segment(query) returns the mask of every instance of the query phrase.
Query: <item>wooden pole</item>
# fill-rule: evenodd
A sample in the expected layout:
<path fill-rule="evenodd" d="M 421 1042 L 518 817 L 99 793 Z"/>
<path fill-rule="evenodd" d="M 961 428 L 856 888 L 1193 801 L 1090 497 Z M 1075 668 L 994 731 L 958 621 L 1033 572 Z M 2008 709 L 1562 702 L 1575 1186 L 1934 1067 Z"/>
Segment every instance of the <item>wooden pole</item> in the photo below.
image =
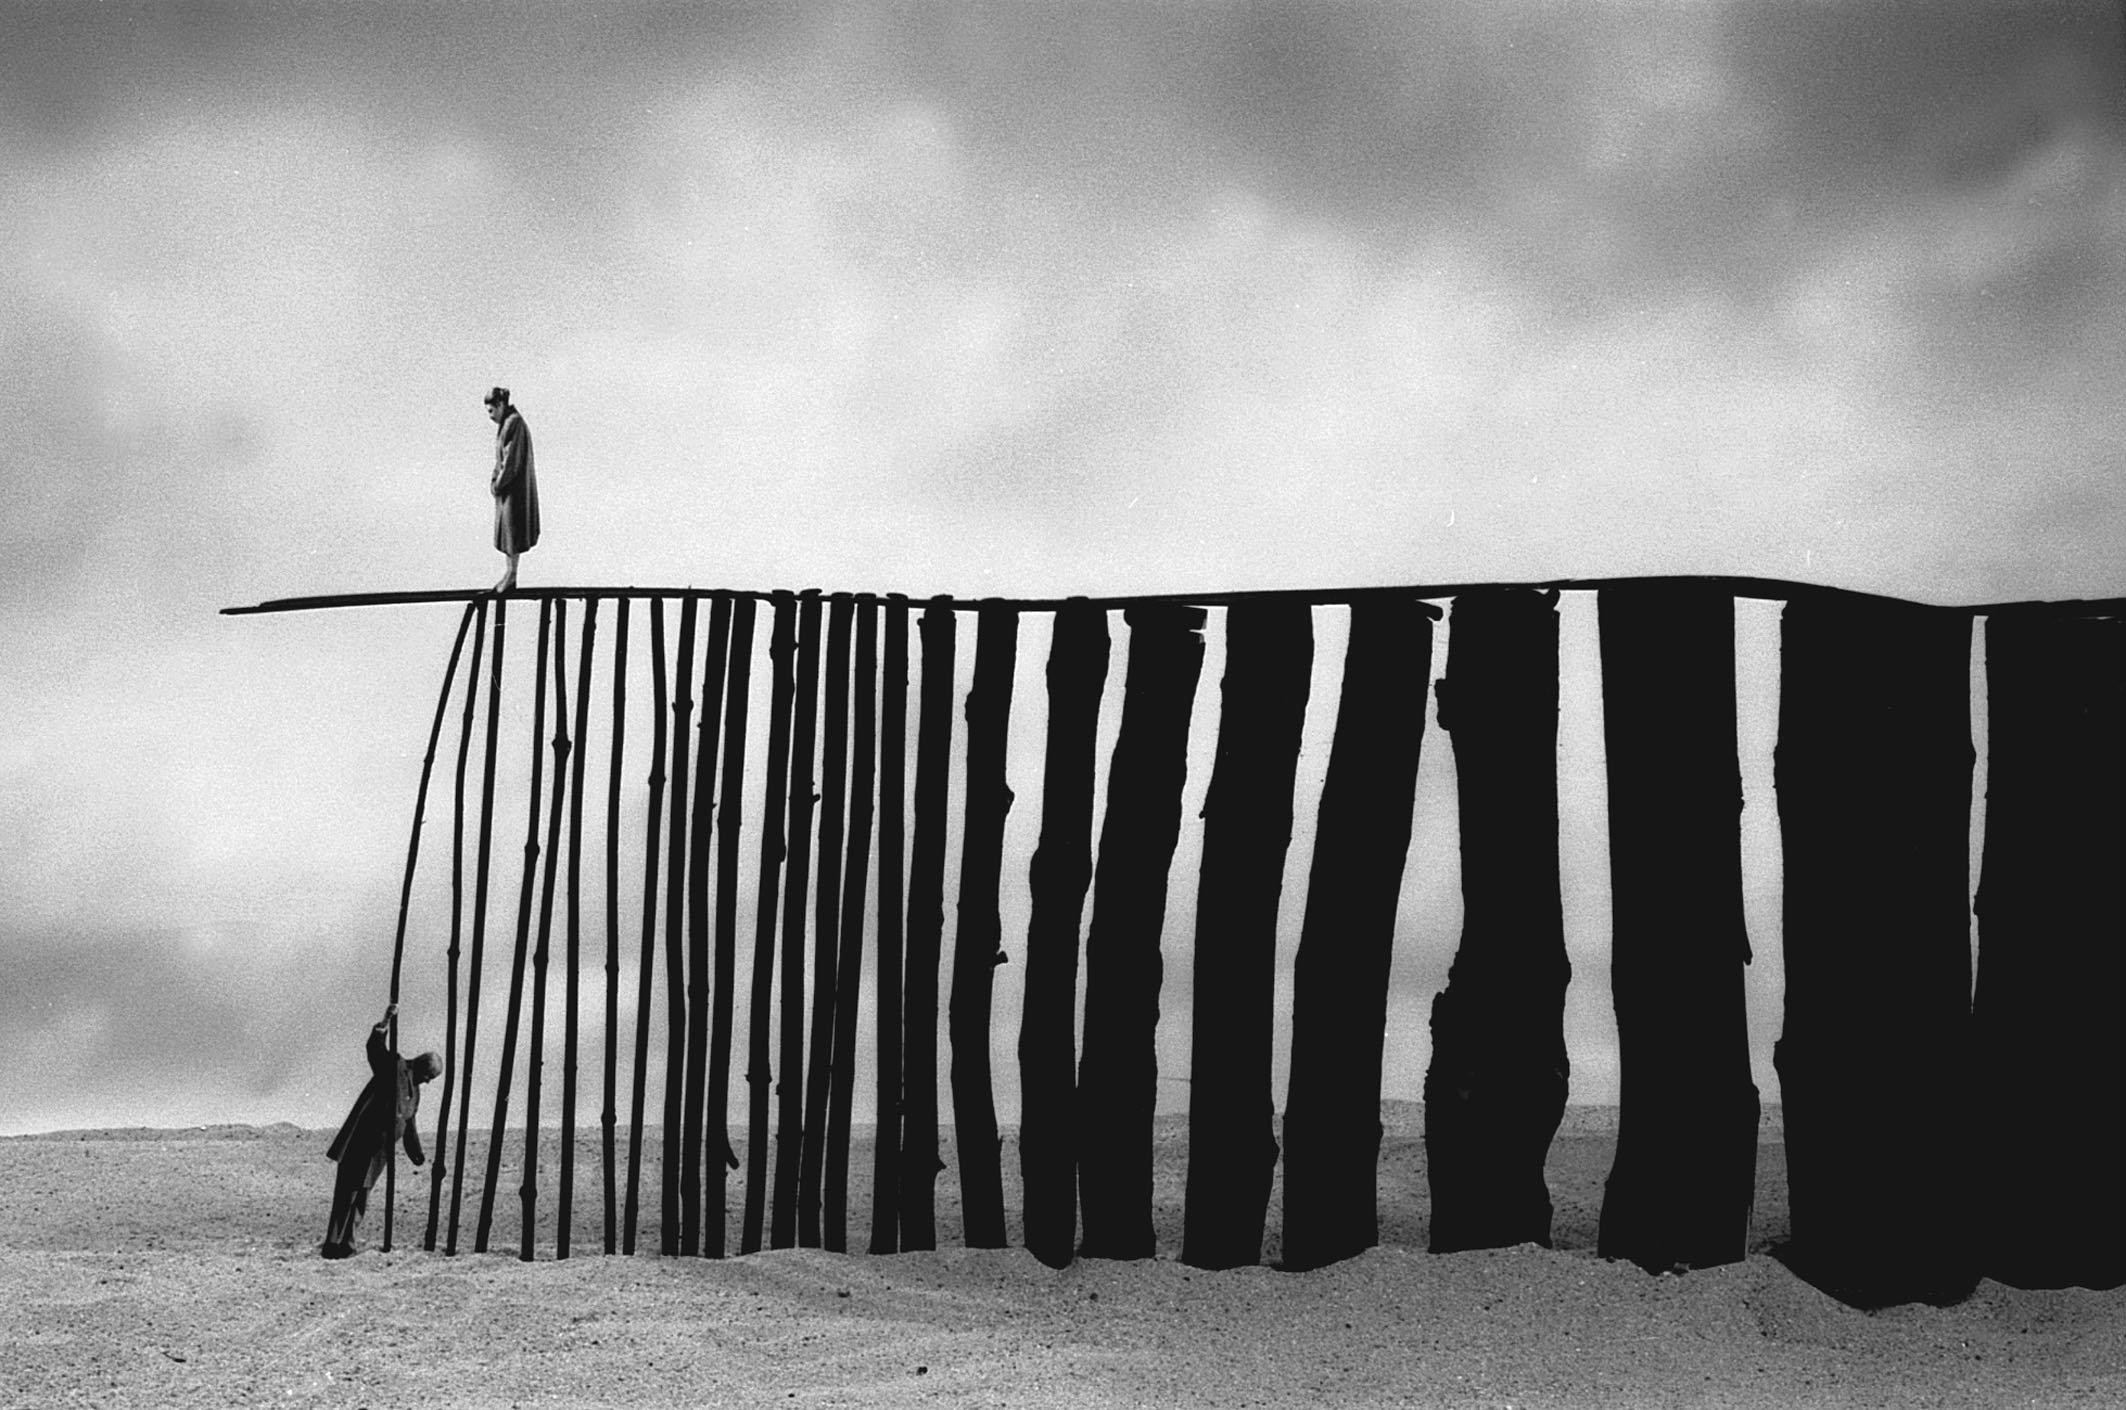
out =
<path fill-rule="evenodd" d="M 876 747 L 877 603 L 867 595 L 856 598 L 856 650 L 853 758 L 849 783 L 850 816 L 840 901 L 839 948 L 835 975 L 834 1026 L 823 1189 L 822 1243 L 829 1251 L 846 1252 L 848 1175 L 863 947 L 863 920 L 873 824 Z"/>
<path fill-rule="evenodd" d="M 948 1022 L 951 1045 L 951 1079 L 965 1241 L 972 1248 L 1002 1248 L 1006 1242 L 1000 1142 L 992 1085 L 989 1049 L 995 966 L 1004 962 L 1000 908 L 1003 833 L 1012 798 L 1006 774 L 1009 721 L 1017 656 L 1018 615 L 1012 608 L 985 603 L 979 611 L 974 671 L 965 707 L 967 783 L 953 973 Z"/>
<path fill-rule="evenodd" d="M 1108 670 L 1110 645 L 1106 612 L 1083 600 L 1057 611 L 1047 669 L 1048 714 L 1040 839 L 1030 867 L 1031 914 L 1026 945 L 1027 969 L 1019 1046 L 1022 1105 L 1020 1144 L 1026 1248 L 1043 1262 L 1059 1269 L 1072 1260 L 1076 1236 L 1076 1025 L 1080 935 L 1084 904 L 1093 876 L 1092 836 L 1099 709 Z"/>
<path fill-rule="evenodd" d="M 1411 836 L 1436 610 L 1414 599 L 1381 599 L 1352 606 L 1337 718 L 1317 820 L 1308 891 L 1295 963 L 1290 1081 L 1283 1127 L 1283 1267 L 1306 1270 L 1356 1255 L 1378 1242 L 1377 1193 L 1383 1053 L 1396 914 Z"/>
<path fill-rule="evenodd" d="M 2115 1032 L 2117 998 L 2126 988 L 2126 949 L 2119 942 L 2126 901 L 2126 756 L 2126 617 L 2052 620 L 2004 615 L 1988 619 L 1985 642 L 1989 732 L 1984 855 L 1978 905 L 1981 938 L 1974 1017 L 1979 1066 L 1977 1127 L 1983 1132 L 1977 1219 L 1986 1275 L 2015 1286 L 2115 1288 L 2126 1282 L 2126 1231 L 2112 1213 L 2116 1187 L 2112 1110 L 2126 1072 Z"/>
<path fill-rule="evenodd" d="M 1192 1051 L 1183 1261 L 1206 1269 L 1251 1266 L 1260 1261 L 1277 1149 L 1271 1075 L 1278 912 L 1294 816 L 1293 792 L 1313 659 L 1312 610 L 1301 603 L 1228 608 L 1221 717 L 1204 811 L 1205 827 L 1194 940 Z"/>
<path fill-rule="evenodd" d="M 702 1242 L 702 1169 L 710 972 L 709 928 L 711 909 L 707 861 L 712 827 L 718 726 L 730 636 L 731 600 L 725 595 L 711 600 L 709 643 L 702 669 L 700 745 L 696 753 L 687 875 L 688 1005 L 683 1130 L 681 1254 L 698 1256 Z"/>
<path fill-rule="evenodd" d="M 1777 782 L 1784 860 L 1785 1018 L 1774 1060 L 1781 1082 L 1792 1227 L 1787 1262 L 1821 1288 L 1857 1306 L 1956 1301 L 1976 1286 L 1976 1250 L 1968 1240 L 1943 1235 L 1970 1223 L 1969 1062 L 1971 984 L 1968 822 L 1974 757 L 1969 720 L 1970 619 L 1962 613 L 1898 604 L 1795 602 L 1783 616 Z"/>
<path fill-rule="evenodd" d="M 578 1062 L 578 1015 L 581 914 L 580 885 L 584 776 L 587 757 L 588 712 L 598 604 L 594 596 L 586 600 L 579 661 L 569 831 L 569 860 L 567 884 L 567 947 L 565 987 L 564 1080 L 556 1243 L 556 1259 L 569 1257 L 574 1191 L 575 1124 Z"/>
<path fill-rule="evenodd" d="M 1745 1258 L 1754 1192 L 1759 1099 L 1750 1072 L 1744 970 L 1751 957 L 1743 906 L 1733 599 L 1684 587 L 1612 588 L 1599 597 L 1613 915 L 1611 966 L 1621 1072 L 1621 1106 L 1616 1154 L 1601 1210 L 1598 1252 L 1658 1272 L 1736 1262 Z"/>
<path fill-rule="evenodd" d="M 921 618 L 922 665 L 903 997 L 903 1079 L 904 1123 L 899 1195 L 902 1251 L 930 1250 L 936 1247 L 934 1189 L 940 1171 L 937 1087 L 937 1045 L 939 973 L 942 958 L 943 896 L 957 622 L 947 599 L 934 599 Z"/>
<path fill-rule="evenodd" d="M 533 1261 L 538 1168 L 548 960 L 560 845 L 563 809 L 569 794 L 568 762 L 571 749 L 566 688 L 566 599 L 555 599 L 553 656 L 555 705 L 554 786 L 550 800 L 537 941 L 533 957 L 533 983 L 530 1038 L 526 1063 L 525 1154 L 520 1196 L 522 1204 L 521 1260 Z"/>
<path fill-rule="evenodd" d="M 436 751 L 461 651 L 476 607 L 469 601 L 460 621 L 441 688 L 421 770 L 405 868 L 394 943 L 389 999 L 394 1011 L 399 998 L 405 934 L 428 789 Z M 395 1141 L 387 1151 L 386 1182 L 381 1250 L 389 1252 L 393 1245 L 397 1145 Z M 398 1053 L 398 1028 L 395 1010 L 390 1018 L 388 1040 L 392 1053 Z"/>
<path fill-rule="evenodd" d="M 756 604 L 749 596 L 734 601 L 724 707 L 723 778 L 717 812 L 718 845 L 715 918 L 715 961 L 706 1110 L 716 1144 L 710 1153 L 714 1176 L 707 1197 L 706 1219 L 713 1220 L 713 1238 L 704 1230 L 704 1254 L 720 1259 L 727 1248 L 727 1176 L 736 1166 L 729 1130 L 729 1091 L 733 1036 L 738 876 Z"/>
<path fill-rule="evenodd" d="M 875 970 L 877 993 L 877 1143 L 875 1148 L 870 1253 L 885 1254 L 899 1251 L 899 1179 L 904 1112 L 902 1047 L 903 993 L 905 767 L 909 605 L 905 596 L 889 594 L 885 611 L 882 701 L 879 734 L 879 857 L 877 913 L 879 938 Z"/>
<path fill-rule="evenodd" d="M 660 1252 L 668 1257 L 682 1251 L 686 1229 L 681 1203 L 681 1180 L 685 1164 L 682 1103 L 685 1071 L 687 1015 L 684 940 L 686 865 L 687 802 L 690 785 L 690 723 L 693 705 L 691 676 L 699 598 L 689 594 L 683 599 L 674 677 L 676 689 L 670 745 L 671 761 L 667 781 L 670 815 L 667 839 L 665 953 L 667 1009 L 667 1053 L 663 1089 L 663 1124 L 660 1136 L 661 1206 Z"/>
<path fill-rule="evenodd" d="M 763 802 L 764 831 L 761 845 L 749 1023 L 749 1147 L 747 1155 L 747 1182 L 740 1251 L 747 1254 L 760 1250 L 766 1218 L 773 971 L 780 869 L 785 854 L 784 811 L 788 784 L 796 604 L 790 593 L 775 596 L 770 648 L 771 671 L 770 728 Z"/>
<path fill-rule="evenodd" d="M 487 708 L 480 822 L 478 838 L 473 926 L 466 1006 L 464 1065 L 459 1095 L 458 1140 L 452 1167 L 451 1209 L 445 1253 L 457 1253 L 469 1124 L 469 1111 L 476 1044 L 490 865 L 494 785 L 497 759 L 500 693 L 506 634 L 506 597 L 494 598 L 494 645 Z"/>
<path fill-rule="evenodd" d="M 653 675 L 653 736 L 648 783 L 641 934 L 639 956 L 628 1180 L 624 1218 L 623 1251 L 632 1256 L 637 1241 L 650 1028 L 650 1006 L 655 967 L 658 865 L 665 775 L 667 685 L 663 598 L 651 599 Z"/>
<path fill-rule="evenodd" d="M 1438 688 L 1440 726 L 1452 735 L 1458 782 L 1465 917 L 1460 947 L 1432 1013 L 1433 1053 L 1425 1084 L 1425 1137 L 1433 1213 L 1430 1246 L 1434 1253 L 1549 1242 L 1553 1210 L 1543 1164 L 1566 1102 L 1568 1069 L 1563 1037 L 1563 1002 L 1571 969 L 1564 949 L 1560 882 L 1556 761 L 1559 627 L 1554 593 L 1502 591 L 1455 599 L 1447 671 Z"/>
<path fill-rule="evenodd" d="M 1190 715 L 1203 659 L 1203 610 L 1165 607 L 1134 608 L 1127 614 L 1130 642 L 1122 721 L 1112 760 L 1087 944 L 1084 1044 L 1079 1076 L 1079 1167 L 1086 1257 L 1145 1259 L 1157 1251 L 1151 1216 L 1152 1125 L 1156 1102 L 1157 1059 L 1154 1041 L 1162 967 L 1160 944 L 1172 857 L 1178 842 Z"/>
<path fill-rule="evenodd" d="M 610 1256 L 618 1250 L 618 1217 L 616 1132 L 617 1116 L 619 940 L 619 875 L 620 807 L 625 728 L 626 664 L 630 601 L 624 597 L 617 601 L 613 673 L 613 717 L 607 801 L 605 886 L 607 950 L 606 973 L 604 1096 L 602 1115 L 604 1182 L 604 1252 Z"/>
<path fill-rule="evenodd" d="M 785 894 L 782 915 L 780 1038 L 780 1074 L 776 1086 L 778 1105 L 770 1246 L 789 1247 L 795 1245 L 796 1211 L 802 1143 L 803 1099 L 802 1071 L 805 1048 L 805 920 L 813 820 L 817 798 L 813 773 L 817 719 L 821 600 L 816 590 L 800 594 L 796 693 L 789 786 Z"/>
<path fill-rule="evenodd" d="M 464 799 L 465 783 L 487 622 L 486 599 L 473 603 L 476 614 L 472 660 L 469 665 L 455 779 L 453 811 L 452 908 L 446 979 L 444 1067 L 438 1103 L 438 1123 L 430 1166 L 430 1199 L 423 1250 L 434 1251 L 438 1237 L 444 1175 L 451 1162 L 447 1157 L 451 1099 L 454 1091 L 460 950 L 463 908 Z"/>
<path fill-rule="evenodd" d="M 814 932 L 813 983 L 798 1201 L 798 1244 L 818 1248 L 821 1243 L 820 1213 L 837 995 L 836 964 L 840 913 L 842 851 L 847 802 L 849 659 L 852 600 L 847 593 L 829 598 L 822 740 L 822 786 Z"/>
<path fill-rule="evenodd" d="M 549 631 L 555 598 L 542 599 L 534 681 L 534 714 L 532 728 L 532 755 L 524 861 L 503 1046 L 497 1078 L 495 1112 L 487 1157 L 487 1167 L 476 1227 L 474 1252 L 487 1251 L 495 1197 L 500 1177 L 508 1105 L 514 1067 L 539 855 L 538 818 L 543 785 L 545 686 L 549 647 Z"/>

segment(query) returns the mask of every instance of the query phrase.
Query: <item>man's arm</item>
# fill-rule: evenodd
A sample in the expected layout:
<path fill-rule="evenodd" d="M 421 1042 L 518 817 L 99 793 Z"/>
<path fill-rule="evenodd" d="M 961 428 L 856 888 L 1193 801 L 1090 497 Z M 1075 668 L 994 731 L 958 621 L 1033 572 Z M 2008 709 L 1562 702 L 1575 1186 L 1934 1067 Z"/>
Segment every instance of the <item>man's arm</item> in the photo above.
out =
<path fill-rule="evenodd" d="M 405 1123 L 402 1144 L 408 1158 L 413 1165 L 418 1166 L 424 1163 L 425 1154 L 416 1129 L 417 1123 L 413 1120 L 409 1120 Z"/>
<path fill-rule="evenodd" d="M 366 1051 L 369 1064 L 373 1072 L 381 1076 L 389 1076 L 392 1071 L 391 1065 L 395 1058 L 389 1039 L 389 1028 L 396 1011 L 396 1003 L 388 1005 L 383 1018 L 374 1026 L 367 1040 Z"/>
<path fill-rule="evenodd" d="M 502 446 L 497 465 L 491 480 L 491 492 L 499 496 L 508 493 L 522 475 L 527 439 L 522 419 L 513 414 L 507 417 L 501 433 Z"/>

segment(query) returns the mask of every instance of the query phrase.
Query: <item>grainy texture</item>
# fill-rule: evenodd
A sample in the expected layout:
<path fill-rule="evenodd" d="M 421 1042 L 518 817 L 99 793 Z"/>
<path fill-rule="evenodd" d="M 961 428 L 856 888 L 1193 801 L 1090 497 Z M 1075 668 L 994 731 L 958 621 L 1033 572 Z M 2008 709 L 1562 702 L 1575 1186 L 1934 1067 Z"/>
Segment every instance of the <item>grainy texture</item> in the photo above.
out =
<path fill-rule="evenodd" d="M 359 1257 L 329 1264 L 315 1255 L 331 1187 L 325 1134 L 284 1126 L 0 1139 L 0 1287 L 0 1405 L 151 1406 L 1014 1405 L 1898 1406 L 2109 1405 L 2126 1402 L 2126 1291 L 2018 1292 L 1988 1281 L 1963 1305 L 1859 1313 L 1815 1291 L 1762 1251 L 1785 1233 L 1784 1164 L 1776 1108 L 1763 1128 L 1750 1258 L 1678 1278 L 1593 1256 L 1601 1186 L 1614 1150 L 1612 1111 L 1570 1108 L 1549 1160 L 1556 1245 L 1429 1256 L 1420 1113 L 1389 1103 L 1380 1177 L 1383 1247 L 1316 1272 L 1203 1271 L 1178 1264 L 1186 1119 L 1160 1117 L 1154 1149 L 1158 1260 L 1045 1268 L 1020 1248 L 869 1256 L 787 1249 L 729 1261 L 588 1256 L 525 1265 L 508 1256 L 369 1251 L 381 1212 L 372 1210 Z M 957 1184 L 950 1172 L 938 1182 L 942 1226 L 957 1228 Z M 1019 1239 L 1016 1159 L 1005 1160 L 1009 1234 Z M 1271 1200 L 1269 1255 L 1279 1253 L 1280 1200 Z"/>

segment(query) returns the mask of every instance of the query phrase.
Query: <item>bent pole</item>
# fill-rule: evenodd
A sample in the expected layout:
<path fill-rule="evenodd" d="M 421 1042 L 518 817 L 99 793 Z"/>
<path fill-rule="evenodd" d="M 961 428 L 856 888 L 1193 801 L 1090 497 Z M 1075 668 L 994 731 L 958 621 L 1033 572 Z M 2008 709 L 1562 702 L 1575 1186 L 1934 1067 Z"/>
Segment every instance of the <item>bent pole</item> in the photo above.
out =
<path fill-rule="evenodd" d="M 399 997 L 405 934 L 427 795 L 436 751 L 462 649 L 475 612 L 475 604 L 468 602 L 459 624 L 441 688 L 423 762 L 410 834 L 394 943 L 389 1002 L 395 1007 Z M 386 1170 L 386 1191 L 381 1249 L 388 1252 L 392 1247 L 397 1141 L 389 1148 Z M 395 1011 L 390 1020 L 389 1038 L 392 1051 L 398 1052 L 398 1029 Z"/>

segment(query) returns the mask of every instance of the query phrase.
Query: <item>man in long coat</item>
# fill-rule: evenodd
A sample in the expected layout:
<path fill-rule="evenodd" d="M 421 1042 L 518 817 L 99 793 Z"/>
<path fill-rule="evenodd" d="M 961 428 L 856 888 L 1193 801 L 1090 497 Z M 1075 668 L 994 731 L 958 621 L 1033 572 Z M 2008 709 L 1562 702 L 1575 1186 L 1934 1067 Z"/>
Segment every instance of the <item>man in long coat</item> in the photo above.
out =
<path fill-rule="evenodd" d="M 339 1165 L 327 1235 L 320 1251 L 327 1258 L 346 1258 L 354 1252 L 352 1238 L 365 1212 L 368 1192 L 389 1162 L 393 1146 L 402 1140 L 409 1160 L 418 1167 L 425 1159 L 415 1126 L 420 1086 L 439 1074 L 441 1061 L 432 1051 L 406 1062 L 391 1048 L 388 1030 L 397 1008 L 393 1003 L 367 1038 L 366 1053 L 372 1077 L 356 1100 L 327 1153 Z"/>
<path fill-rule="evenodd" d="M 493 590 L 500 594 L 515 588 L 518 556 L 536 544 L 541 530 L 532 440 L 522 414 L 512 405 L 509 388 L 497 386 L 484 398 L 488 413 L 497 426 L 495 457 L 490 486 L 495 501 L 494 546 L 507 557 L 507 569 Z"/>

